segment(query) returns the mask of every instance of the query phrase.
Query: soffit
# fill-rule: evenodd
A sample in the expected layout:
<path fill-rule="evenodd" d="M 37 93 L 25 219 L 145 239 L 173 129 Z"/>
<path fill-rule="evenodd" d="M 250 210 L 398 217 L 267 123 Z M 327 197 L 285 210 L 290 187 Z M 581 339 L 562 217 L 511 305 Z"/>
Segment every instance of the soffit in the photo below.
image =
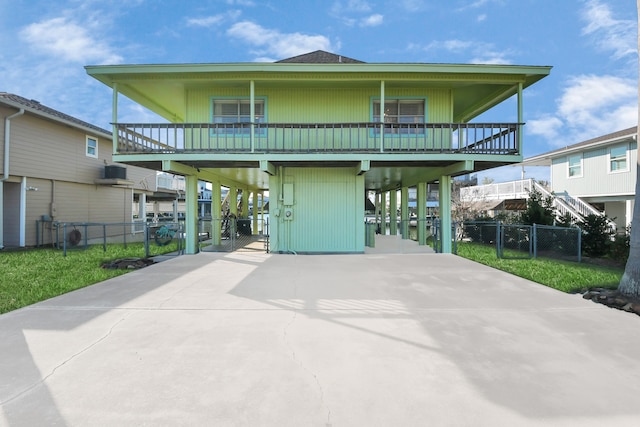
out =
<path fill-rule="evenodd" d="M 385 81 L 385 88 L 442 88 L 451 89 L 454 102 L 454 121 L 467 121 L 496 105 L 516 93 L 520 83 L 525 88 L 548 75 L 551 67 L 499 66 L 428 64 L 201 64 L 160 66 L 105 66 L 87 67 L 87 72 L 95 78 L 112 87 L 116 84 L 118 92 L 172 121 L 183 121 L 186 116 L 186 97 L 189 89 L 239 87 L 249 91 L 249 82 L 253 81 L 258 92 L 262 88 L 286 89 L 291 88 L 357 88 L 368 87 L 379 91 L 381 81 Z"/>

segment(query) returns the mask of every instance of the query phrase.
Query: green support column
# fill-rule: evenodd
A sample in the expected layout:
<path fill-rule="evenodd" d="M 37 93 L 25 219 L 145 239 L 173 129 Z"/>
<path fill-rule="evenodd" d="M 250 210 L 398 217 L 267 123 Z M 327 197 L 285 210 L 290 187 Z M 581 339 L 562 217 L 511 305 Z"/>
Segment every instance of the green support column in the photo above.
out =
<path fill-rule="evenodd" d="M 387 208 L 386 206 L 387 194 L 388 193 L 384 192 L 381 195 L 381 203 L 380 207 L 381 213 L 381 230 L 380 230 L 382 235 L 386 235 L 386 231 L 387 229 L 386 224 Z"/>
<path fill-rule="evenodd" d="M 252 194 L 253 198 L 252 221 L 252 234 L 254 235 L 258 235 L 258 192 L 254 190 Z"/>
<path fill-rule="evenodd" d="M 417 236 L 419 245 L 426 245 L 426 210 L 427 188 L 427 182 L 422 182 L 418 183 L 416 191 L 417 193 Z"/>
<path fill-rule="evenodd" d="M 380 193 L 376 193 L 374 197 L 375 197 L 375 212 L 376 230 L 380 220 L 380 215 L 381 209 L 380 204 L 381 206 L 381 200 Z"/>
<path fill-rule="evenodd" d="M 389 212 L 390 220 L 390 235 L 398 235 L 397 222 L 397 190 L 395 189 L 390 192 Z"/>
<path fill-rule="evenodd" d="M 221 245 L 221 221 L 222 217 L 221 212 L 222 207 L 221 204 L 221 187 L 219 182 L 212 182 L 212 190 L 211 213 L 212 222 L 211 227 L 211 233 L 212 245 Z"/>
<path fill-rule="evenodd" d="M 402 239 L 409 239 L 409 210 L 408 206 L 409 198 L 409 187 L 402 187 L 401 190 L 400 214 L 401 216 L 401 231 Z"/>
<path fill-rule="evenodd" d="M 238 188 L 236 187 L 229 187 L 229 210 L 230 214 L 233 214 L 237 219 L 238 215 Z"/>
<path fill-rule="evenodd" d="M 185 176 L 186 183 L 185 208 L 185 236 L 186 234 L 185 251 L 186 254 L 194 254 L 198 253 L 198 180 L 197 176 Z"/>
<path fill-rule="evenodd" d="M 242 190 L 241 198 L 242 202 L 241 210 L 240 214 L 242 218 L 247 218 L 248 216 L 248 206 L 249 194 L 249 190 L 245 188 L 245 189 Z"/>
<path fill-rule="evenodd" d="M 452 253 L 452 229 L 451 206 L 451 176 L 441 176 L 439 183 L 439 211 L 442 247 L 441 253 Z"/>

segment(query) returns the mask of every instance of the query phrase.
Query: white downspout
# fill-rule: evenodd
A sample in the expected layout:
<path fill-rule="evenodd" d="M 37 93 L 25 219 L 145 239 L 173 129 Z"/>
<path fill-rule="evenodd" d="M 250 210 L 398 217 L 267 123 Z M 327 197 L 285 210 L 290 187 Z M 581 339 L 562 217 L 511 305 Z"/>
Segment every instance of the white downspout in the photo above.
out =
<path fill-rule="evenodd" d="M 12 115 L 5 117 L 4 138 L 4 162 L 3 175 L 0 179 L 0 249 L 4 249 L 4 211 L 4 181 L 8 180 L 9 176 L 10 154 L 10 122 L 13 118 L 24 115 L 25 111 L 22 107 L 18 112 Z"/>
<path fill-rule="evenodd" d="M 20 188 L 20 196 L 19 219 L 19 247 L 26 247 L 26 207 L 27 177 L 23 175 Z"/>

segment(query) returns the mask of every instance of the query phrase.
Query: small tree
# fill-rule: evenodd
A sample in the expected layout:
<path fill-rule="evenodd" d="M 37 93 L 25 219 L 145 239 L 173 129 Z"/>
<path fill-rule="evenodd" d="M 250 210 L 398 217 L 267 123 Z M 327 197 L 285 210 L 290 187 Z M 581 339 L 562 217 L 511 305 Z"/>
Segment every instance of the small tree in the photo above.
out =
<path fill-rule="evenodd" d="M 601 257 L 609 252 L 613 236 L 615 233 L 609 226 L 609 219 L 603 215 L 590 214 L 583 220 L 582 227 L 582 252 L 588 256 L 595 257 Z"/>
<path fill-rule="evenodd" d="M 527 208 L 521 215 L 520 221 L 524 224 L 531 225 L 535 224 L 542 225 L 553 225 L 555 218 L 555 209 L 553 206 L 553 197 L 544 197 L 538 190 L 533 190 L 529 193 L 529 197 L 527 200 Z"/>

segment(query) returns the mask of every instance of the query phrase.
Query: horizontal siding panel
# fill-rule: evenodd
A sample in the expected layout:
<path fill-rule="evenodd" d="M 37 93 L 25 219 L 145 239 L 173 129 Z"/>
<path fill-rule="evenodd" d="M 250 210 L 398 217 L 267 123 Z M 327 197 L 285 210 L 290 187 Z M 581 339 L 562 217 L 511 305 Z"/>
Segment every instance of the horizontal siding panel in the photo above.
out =
<path fill-rule="evenodd" d="M 557 192 L 566 192 L 573 196 L 581 197 L 598 196 L 609 194 L 635 194 L 635 190 L 637 155 L 637 144 L 633 143 L 629 145 L 628 158 L 628 171 L 613 173 L 609 172 L 608 147 L 603 147 L 583 153 L 583 172 L 581 177 L 568 178 L 568 157 L 557 158 L 552 161 L 551 174 L 553 189 Z"/>

